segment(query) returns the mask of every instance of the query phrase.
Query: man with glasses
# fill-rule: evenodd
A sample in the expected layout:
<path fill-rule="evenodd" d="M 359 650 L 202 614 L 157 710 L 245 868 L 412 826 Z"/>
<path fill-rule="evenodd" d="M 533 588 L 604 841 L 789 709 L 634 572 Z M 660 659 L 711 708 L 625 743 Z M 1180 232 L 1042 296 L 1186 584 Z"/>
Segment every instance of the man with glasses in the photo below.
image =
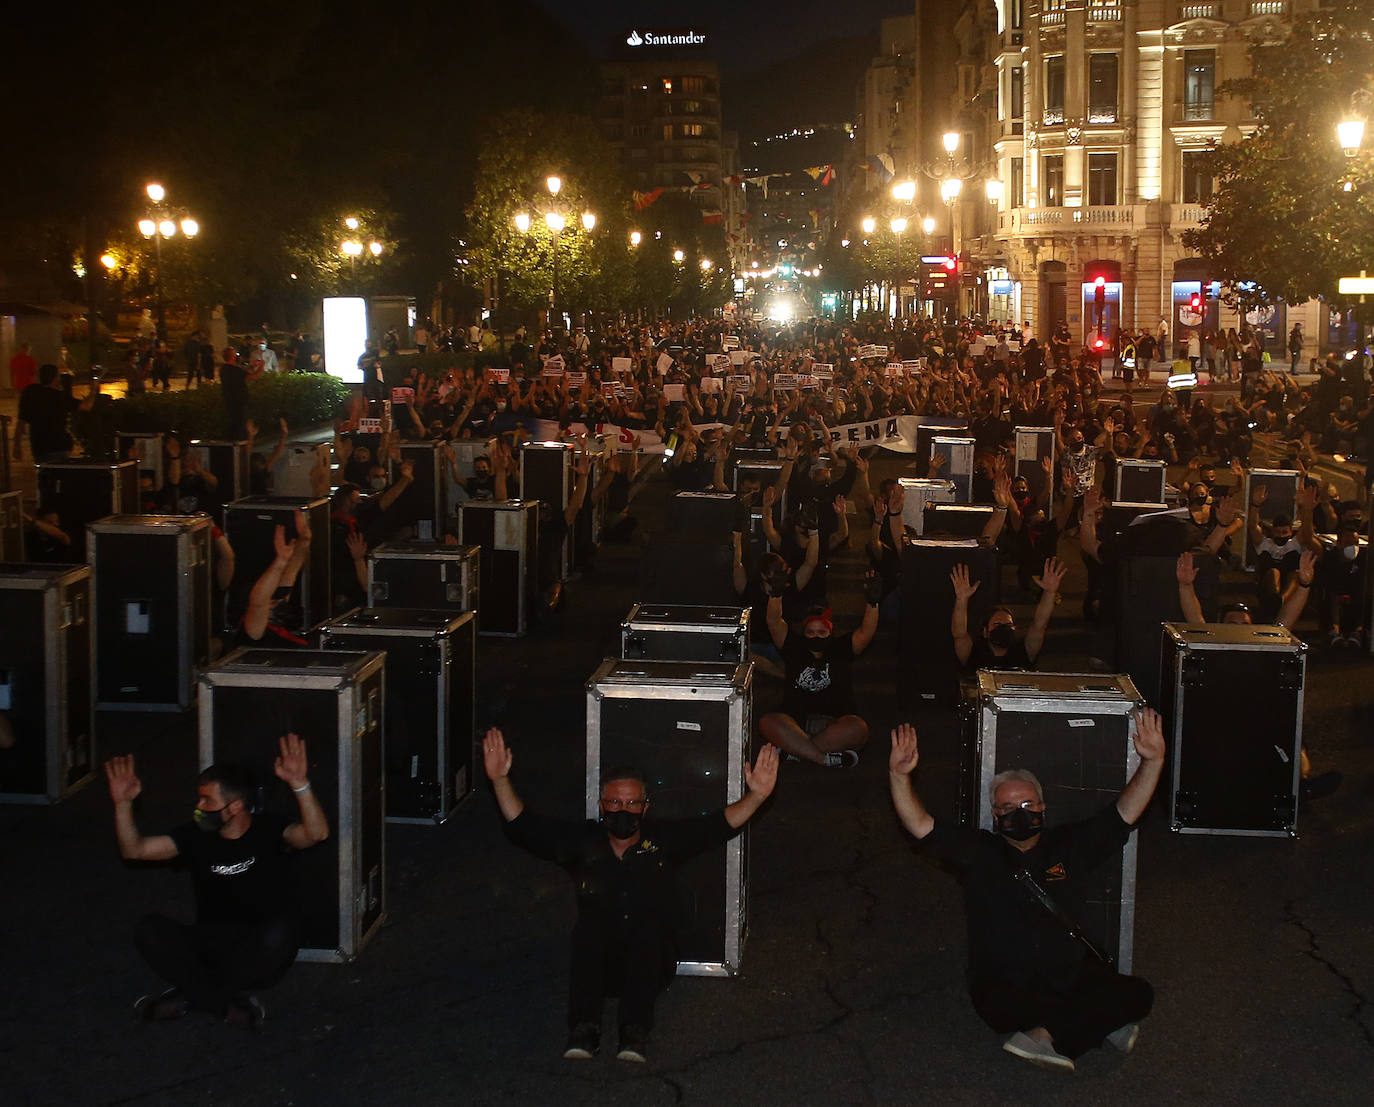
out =
<path fill-rule="evenodd" d="M 958 871 L 964 884 L 969 952 L 968 984 L 976 1012 L 995 1032 L 1010 1034 L 1002 1048 L 1038 1067 L 1071 1072 L 1076 1057 L 1106 1042 L 1125 1055 L 1135 1045 L 1139 1021 L 1149 1013 L 1154 995 L 1148 982 L 1118 973 L 1091 953 L 1088 944 L 1060 920 L 1082 906 L 1090 873 L 1120 851 L 1146 808 L 1161 775 L 1166 746 L 1158 713 L 1146 708 L 1136 714 L 1135 746 L 1141 763 L 1115 802 L 1085 821 L 1046 827 L 1043 791 L 1034 774 L 1020 768 L 998 773 L 988 789 L 996 833 L 934 819 L 919 799 L 910 780 L 919 758 L 916 728 L 904 723 L 892 732 L 889 781 L 894 805 L 905 829 Z M 1061 911 L 1056 915 L 1030 886 L 1032 880 Z"/>
<path fill-rule="evenodd" d="M 509 838 L 522 847 L 567 869 L 577 888 L 578 918 L 572 931 L 566 1059 L 589 1060 L 599 1050 L 601 1018 L 606 997 L 619 993 L 619 1060 L 644 1063 L 656 998 L 672 979 L 676 966 L 674 939 L 680 904 L 676 879 L 676 863 L 726 841 L 748 821 L 774 789 L 779 755 L 772 745 L 762 747 L 752 768 L 745 766 L 745 795 L 721 810 L 682 820 L 645 821 L 650 805 L 642 775 L 631 767 L 608 770 L 601 779 L 600 822 L 560 820 L 528 811 L 509 780 L 513 757 L 500 730 L 492 727 L 483 738 L 483 758 Z"/>

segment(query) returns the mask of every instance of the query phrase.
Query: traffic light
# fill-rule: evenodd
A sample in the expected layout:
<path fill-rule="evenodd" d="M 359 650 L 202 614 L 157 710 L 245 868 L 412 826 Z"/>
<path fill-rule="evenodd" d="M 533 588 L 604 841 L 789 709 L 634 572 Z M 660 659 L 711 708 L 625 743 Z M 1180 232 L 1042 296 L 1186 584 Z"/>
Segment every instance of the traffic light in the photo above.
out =
<path fill-rule="evenodd" d="M 1203 306 L 1203 296 L 1199 293 L 1193 293 L 1190 298 L 1189 304 L 1190 308 L 1194 313 L 1201 314 Z"/>
<path fill-rule="evenodd" d="M 1099 275 L 1094 278 L 1094 301 L 1100 317 L 1106 302 L 1106 277 Z"/>
<path fill-rule="evenodd" d="M 1092 344 L 1094 351 L 1099 352 L 1105 351 L 1107 347 L 1107 340 L 1103 335 L 1099 334 L 1094 337 Z"/>

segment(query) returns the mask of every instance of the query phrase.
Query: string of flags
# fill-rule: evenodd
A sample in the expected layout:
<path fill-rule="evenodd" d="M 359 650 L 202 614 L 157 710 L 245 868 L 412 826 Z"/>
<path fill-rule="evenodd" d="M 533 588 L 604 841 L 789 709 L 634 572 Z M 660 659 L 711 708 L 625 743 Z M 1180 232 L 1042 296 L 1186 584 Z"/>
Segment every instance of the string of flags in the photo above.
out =
<path fill-rule="evenodd" d="M 833 165 L 827 164 L 828 165 L 809 167 L 804 170 L 812 179 L 817 181 L 821 186 L 828 186 L 832 184 L 834 178 Z"/>

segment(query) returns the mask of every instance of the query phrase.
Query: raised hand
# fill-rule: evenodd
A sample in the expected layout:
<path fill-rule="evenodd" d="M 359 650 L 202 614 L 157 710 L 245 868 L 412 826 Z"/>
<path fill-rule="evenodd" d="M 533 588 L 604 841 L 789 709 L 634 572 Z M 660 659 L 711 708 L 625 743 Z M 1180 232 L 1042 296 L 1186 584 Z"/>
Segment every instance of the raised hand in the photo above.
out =
<path fill-rule="evenodd" d="M 772 792 L 776 784 L 779 761 L 778 749 L 770 744 L 765 744 L 760 750 L 752 767 L 746 764 L 744 771 L 746 789 L 762 798 L 767 798 Z"/>
<path fill-rule="evenodd" d="M 483 758 L 484 768 L 489 779 L 494 781 L 508 776 L 513 762 L 513 754 L 506 745 L 501 730 L 493 727 L 488 730 L 483 740 Z"/>
<path fill-rule="evenodd" d="M 837 494 L 833 502 L 833 509 L 837 517 L 844 517 L 846 509 L 846 500 L 843 494 Z"/>
<path fill-rule="evenodd" d="M 969 571 L 967 565 L 961 563 L 954 566 L 950 574 L 950 579 L 955 591 L 956 600 L 967 602 L 976 592 L 981 585 L 981 582 L 970 583 Z"/>
<path fill-rule="evenodd" d="M 308 517 L 304 511 L 298 508 L 294 513 L 294 519 L 297 541 L 309 544 L 313 537 Z"/>
<path fill-rule="evenodd" d="M 1260 484 L 1256 487 L 1252 493 L 1251 502 L 1251 507 L 1260 507 L 1267 501 L 1269 490 L 1267 485 Z"/>
<path fill-rule="evenodd" d="M 346 548 L 351 559 L 356 561 L 365 558 L 367 551 L 367 541 L 361 533 L 355 531 L 346 536 Z"/>
<path fill-rule="evenodd" d="M 1318 552 L 1310 549 L 1304 551 L 1301 555 L 1297 574 L 1298 584 L 1303 587 L 1310 587 L 1313 581 L 1318 562 Z"/>
<path fill-rule="evenodd" d="M 308 782 L 308 763 L 305 742 L 294 733 L 289 733 L 279 739 L 279 755 L 274 762 L 274 774 L 294 789 L 299 788 Z"/>
<path fill-rule="evenodd" d="M 994 499 L 997 505 L 1004 507 L 1009 507 L 1012 501 L 1011 486 L 1011 479 L 1004 473 L 997 476 L 994 482 Z"/>
<path fill-rule="evenodd" d="M 763 489 L 762 496 L 762 505 L 764 509 L 768 509 L 772 507 L 776 501 L 776 489 L 771 485 Z"/>
<path fill-rule="evenodd" d="M 141 793 L 142 785 L 135 771 L 135 761 L 132 755 L 112 758 L 105 763 L 105 771 L 112 801 L 116 803 L 131 802 Z"/>
<path fill-rule="evenodd" d="M 919 760 L 918 737 L 916 729 L 910 724 L 903 723 L 891 731 L 891 751 L 889 759 L 889 772 L 908 776 L 916 767 Z"/>
<path fill-rule="evenodd" d="M 1054 556 L 1045 561 L 1039 583 L 1043 591 L 1050 592 L 1058 592 L 1067 571 L 1067 565 Z"/>
<path fill-rule="evenodd" d="M 413 479 L 414 468 L 412 462 L 406 461 L 401 464 L 400 469 L 400 473 L 401 479 L 409 481 Z"/>
<path fill-rule="evenodd" d="M 1191 551 L 1180 554 L 1176 564 L 1176 577 L 1179 585 L 1193 585 L 1198 572 Z"/>
<path fill-rule="evenodd" d="M 1215 502 L 1213 506 L 1218 523 L 1224 526 L 1229 526 L 1235 521 L 1237 514 L 1237 508 L 1231 496 L 1228 492 Z"/>
<path fill-rule="evenodd" d="M 1143 760 L 1162 760 L 1167 752 L 1160 716 L 1154 709 L 1144 708 L 1135 714 L 1136 729 L 1134 740 L 1136 751 Z"/>
<path fill-rule="evenodd" d="M 1096 512 L 1102 507 L 1102 495 L 1101 490 L 1098 486 L 1094 486 L 1085 493 L 1083 508 L 1083 513 L 1085 517 L 1091 515 L 1095 516 Z"/>
<path fill-rule="evenodd" d="M 274 529 L 274 546 L 276 557 L 279 561 L 288 561 L 294 553 L 296 544 L 295 540 L 286 541 L 284 526 L 278 524 Z"/>

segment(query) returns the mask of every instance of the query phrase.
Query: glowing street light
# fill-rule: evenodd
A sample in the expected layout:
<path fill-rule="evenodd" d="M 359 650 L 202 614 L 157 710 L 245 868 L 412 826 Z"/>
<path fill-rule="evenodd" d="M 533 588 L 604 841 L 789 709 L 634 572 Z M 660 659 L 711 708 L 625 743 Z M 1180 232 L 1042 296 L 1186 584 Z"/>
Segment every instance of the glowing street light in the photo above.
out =
<path fill-rule="evenodd" d="M 368 248 L 373 257 L 380 257 L 383 251 L 383 247 L 381 243 L 376 241 L 369 242 Z"/>
<path fill-rule="evenodd" d="M 563 183 L 561 178 L 555 175 L 550 175 L 546 180 L 546 186 L 549 193 L 554 196 L 558 196 L 561 191 Z"/>
<path fill-rule="evenodd" d="M 916 191 L 916 183 L 913 179 L 896 183 L 892 188 L 892 195 L 895 200 L 906 202 L 913 202 Z"/>
<path fill-rule="evenodd" d="M 673 260 L 677 263 L 682 263 L 685 259 L 685 254 L 683 250 L 679 248 L 674 250 L 673 255 Z"/>
<path fill-rule="evenodd" d="M 146 187 L 146 193 L 151 201 L 156 204 L 160 204 L 165 199 L 165 189 L 159 183 L 149 183 Z"/>
<path fill-rule="evenodd" d="M 1354 157 L 1358 152 L 1362 144 L 1365 127 L 1365 121 L 1357 116 L 1339 122 L 1336 129 L 1339 143 L 1347 157 Z"/>
<path fill-rule="evenodd" d="M 851 245 L 851 241 L 848 237 L 841 239 L 841 244 L 843 248 L 847 248 Z"/>
<path fill-rule="evenodd" d="M 703 258 L 700 262 L 700 267 L 703 272 L 708 272 L 712 269 L 713 265 L 712 261 L 708 258 Z"/>
<path fill-rule="evenodd" d="M 952 205 L 960 195 L 962 187 L 962 179 L 951 177 L 942 181 L 940 188 L 942 200 L 948 205 Z"/>
<path fill-rule="evenodd" d="M 159 221 L 158 228 L 160 235 L 164 238 L 173 238 L 177 232 L 177 226 L 176 222 L 170 219 Z"/>
<path fill-rule="evenodd" d="M 956 132 L 951 131 L 943 133 L 942 140 L 943 146 L 948 155 L 952 155 L 957 151 L 960 140 L 960 135 Z"/>
<path fill-rule="evenodd" d="M 922 227 L 925 234 L 930 236 L 934 232 L 936 225 L 936 221 L 932 216 L 927 216 L 922 221 Z"/>
<path fill-rule="evenodd" d="M 514 222 L 518 230 L 522 233 L 528 233 L 531 225 L 531 219 L 528 213 L 522 212 L 514 215 Z"/>
<path fill-rule="evenodd" d="M 195 219 L 187 217 L 182 219 L 180 223 L 181 232 L 188 238 L 193 238 L 199 233 L 199 224 Z"/>
<path fill-rule="evenodd" d="M 907 229 L 908 221 L 905 217 L 897 217 L 890 220 L 890 228 L 894 234 L 900 235 Z"/>
<path fill-rule="evenodd" d="M 640 246 L 642 239 L 641 231 L 635 230 L 630 232 L 629 238 L 630 244 L 633 247 Z"/>
<path fill-rule="evenodd" d="M 876 227 L 876 220 L 872 217 L 865 217 L 861 222 L 861 228 L 866 235 L 873 233 Z"/>
<path fill-rule="evenodd" d="M 1000 202 L 1004 194 L 1004 186 L 1002 180 L 995 178 L 989 178 L 985 183 L 985 191 L 987 200 L 991 203 L 996 204 Z"/>
<path fill-rule="evenodd" d="M 103 266 L 109 271 L 113 271 L 117 266 L 117 260 L 112 254 L 106 253 L 101 256 L 100 261 Z"/>
<path fill-rule="evenodd" d="M 581 222 L 584 230 L 591 232 L 596 227 L 597 218 L 595 214 L 591 212 L 584 212 L 581 216 Z"/>
<path fill-rule="evenodd" d="M 151 238 L 157 233 L 157 225 L 155 221 L 151 219 L 146 218 L 138 221 L 138 228 L 141 234 L 146 238 Z"/>
<path fill-rule="evenodd" d="M 544 217 L 546 225 L 551 231 L 560 232 L 566 227 L 566 220 L 564 216 L 557 212 L 547 212 Z"/>
<path fill-rule="evenodd" d="M 363 251 L 363 247 L 362 243 L 355 240 L 345 240 L 340 245 L 341 252 L 345 255 L 354 258 L 360 256 Z"/>
<path fill-rule="evenodd" d="M 358 230 L 360 226 L 359 220 L 355 217 L 350 216 L 345 218 L 344 222 L 347 229 L 354 231 Z"/>

